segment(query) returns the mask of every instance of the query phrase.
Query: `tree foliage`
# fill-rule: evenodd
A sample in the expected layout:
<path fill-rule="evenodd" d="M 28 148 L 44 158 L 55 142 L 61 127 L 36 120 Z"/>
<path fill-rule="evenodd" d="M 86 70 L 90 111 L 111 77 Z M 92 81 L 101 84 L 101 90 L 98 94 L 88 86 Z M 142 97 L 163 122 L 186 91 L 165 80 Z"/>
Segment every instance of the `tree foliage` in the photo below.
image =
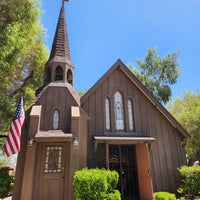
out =
<path fill-rule="evenodd" d="M 40 16 L 41 14 L 39 0 L 0 0 L 0 7 L 1 16 L 0 25 L 0 98 L 0 118 L 1 120 L 0 125 L 3 126 L 12 116 L 20 95 L 23 94 L 25 100 L 26 106 L 29 106 L 34 94 L 34 90 L 42 84 L 43 69 L 47 56 L 47 51 L 43 43 L 44 30 L 40 22 Z"/>
<path fill-rule="evenodd" d="M 143 62 L 141 59 L 137 61 L 138 67 L 133 69 L 133 72 L 138 78 L 156 98 L 160 103 L 167 103 L 170 99 L 172 92 L 170 86 L 176 83 L 179 74 L 177 56 L 178 58 L 178 52 L 172 53 L 173 54 L 168 53 L 164 58 L 161 58 L 158 54 L 156 48 L 149 48 Z"/>
<path fill-rule="evenodd" d="M 182 167 L 178 169 L 181 174 L 182 177 L 181 184 L 177 191 L 185 197 L 187 198 L 185 199 L 196 199 L 200 197 L 200 166 L 182 166 Z"/>
<path fill-rule="evenodd" d="M 185 147 L 186 149 L 189 160 L 189 164 L 192 165 L 194 161 L 200 161 L 200 94 L 199 90 L 196 94 L 193 94 L 192 92 L 186 91 L 183 98 L 176 98 L 174 102 L 169 106 L 169 110 L 172 115 L 179 121 L 188 132 L 189 133 L 191 137 L 187 139 Z"/>
<path fill-rule="evenodd" d="M 25 108 L 29 107 L 33 99 L 35 89 L 39 87 L 42 83 L 43 77 L 43 71 L 44 65 L 47 59 L 47 50 L 43 43 L 45 31 L 40 22 L 41 9 L 40 8 L 40 0 L 1 0 L 0 3 L 0 52 L 0 119 L 0 135 L 8 132 L 8 126 L 15 111 L 20 95 L 24 96 Z"/>

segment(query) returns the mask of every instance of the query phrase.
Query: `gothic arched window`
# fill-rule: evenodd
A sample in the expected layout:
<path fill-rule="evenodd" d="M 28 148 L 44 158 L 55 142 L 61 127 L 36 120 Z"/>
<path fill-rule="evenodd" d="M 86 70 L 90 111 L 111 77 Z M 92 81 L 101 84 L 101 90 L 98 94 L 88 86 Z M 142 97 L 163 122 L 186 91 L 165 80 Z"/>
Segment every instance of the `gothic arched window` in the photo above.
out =
<path fill-rule="evenodd" d="M 59 116 L 59 111 L 56 109 L 53 113 L 53 129 L 55 130 L 59 128 L 59 119 L 60 121 Z"/>
<path fill-rule="evenodd" d="M 63 80 L 63 68 L 60 66 L 59 65 L 56 69 L 55 74 L 55 81 L 58 81 Z"/>
<path fill-rule="evenodd" d="M 71 84 L 72 84 L 73 80 L 72 73 L 70 69 L 67 71 L 67 82 Z"/>
<path fill-rule="evenodd" d="M 134 127 L 135 129 L 134 124 L 134 120 L 133 111 L 133 107 L 132 100 L 130 99 L 128 99 L 128 113 L 129 127 L 130 131 L 134 131 Z"/>
<path fill-rule="evenodd" d="M 106 130 L 110 130 L 110 101 L 107 97 L 105 100 L 105 120 Z"/>
<path fill-rule="evenodd" d="M 123 104 L 123 100 L 122 96 L 118 90 L 114 95 L 114 106 L 115 122 L 115 126 L 116 130 L 124 130 L 124 117 Z"/>

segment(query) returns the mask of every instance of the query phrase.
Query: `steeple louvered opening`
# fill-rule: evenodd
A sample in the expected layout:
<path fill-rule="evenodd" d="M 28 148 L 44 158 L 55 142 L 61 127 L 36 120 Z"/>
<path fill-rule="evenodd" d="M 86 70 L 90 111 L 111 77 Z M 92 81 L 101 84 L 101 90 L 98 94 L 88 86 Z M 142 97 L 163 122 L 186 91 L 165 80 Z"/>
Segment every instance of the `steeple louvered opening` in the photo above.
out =
<path fill-rule="evenodd" d="M 67 72 L 67 82 L 71 84 L 73 83 L 73 78 L 72 71 L 69 69 Z"/>
<path fill-rule="evenodd" d="M 46 71 L 46 75 L 45 79 L 46 83 L 52 82 L 51 81 L 51 68 L 49 66 Z"/>
<path fill-rule="evenodd" d="M 55 81 L 63 81 L 63 68 L 61 66 L 57 66 L 59 67 L 56 67 L 55 74 Z"/>

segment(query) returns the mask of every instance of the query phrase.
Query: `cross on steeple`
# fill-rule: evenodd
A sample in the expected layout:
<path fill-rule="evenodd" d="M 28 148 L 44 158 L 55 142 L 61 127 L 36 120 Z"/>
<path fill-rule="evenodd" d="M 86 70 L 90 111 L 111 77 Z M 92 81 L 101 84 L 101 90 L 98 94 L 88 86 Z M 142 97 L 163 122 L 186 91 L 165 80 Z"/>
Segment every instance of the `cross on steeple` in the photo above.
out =
<path fill-rule="evenodd" d="M 70 0 L 62 0 L 62 8 L 64 6 L 64 2 L 67 1 L 65 2 L 70 2 L 68 1 Z"/>

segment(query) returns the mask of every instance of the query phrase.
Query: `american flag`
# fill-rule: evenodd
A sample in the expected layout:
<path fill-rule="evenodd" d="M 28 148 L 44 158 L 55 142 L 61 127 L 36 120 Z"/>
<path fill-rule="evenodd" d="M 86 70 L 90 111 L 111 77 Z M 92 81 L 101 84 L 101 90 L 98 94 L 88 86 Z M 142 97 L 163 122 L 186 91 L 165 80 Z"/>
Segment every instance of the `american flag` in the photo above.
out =
<path fill-rule="evenodd" d="M 23 125 L 25 117 L 23 105 L 23 99 L 21 96 L 21 98 L 14 116 L 12 121 L 11 124 L 9 132 L 4 146 L 4 149 L 7 156 L 8 157 L 20 151 L 20 143 L 21 133 L 21 129 Z"/>

